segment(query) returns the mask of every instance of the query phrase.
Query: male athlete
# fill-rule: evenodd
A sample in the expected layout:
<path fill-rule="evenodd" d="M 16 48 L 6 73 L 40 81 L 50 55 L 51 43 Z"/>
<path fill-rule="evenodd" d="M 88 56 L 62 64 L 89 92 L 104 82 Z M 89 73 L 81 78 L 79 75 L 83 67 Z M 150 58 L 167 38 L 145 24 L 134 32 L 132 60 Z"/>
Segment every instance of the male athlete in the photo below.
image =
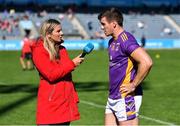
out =
<path fill-rule="evenodd" d="M 105 125 L 138 125 L 138 112 L 141 105 L 142 99 L 142 90 L 140 84 L 145 78 L 149 72 L 152 66 L 152 61 L 150 57 L 147 53 L 143 48 L 139 46 L 136 40 L 133 35 L 123 29 L 123 16 L 121 12 L 114 8 L 105 11 L 99 14 L 98 18 L 101 24 L 101 28 L 104 32 L 106 36 L 113 36 L 109 41 L 108 52 L 109 50 L 109 85 L 110 83 L 109 90 L 109 95 L 106 107 L 105 114 Z"/>

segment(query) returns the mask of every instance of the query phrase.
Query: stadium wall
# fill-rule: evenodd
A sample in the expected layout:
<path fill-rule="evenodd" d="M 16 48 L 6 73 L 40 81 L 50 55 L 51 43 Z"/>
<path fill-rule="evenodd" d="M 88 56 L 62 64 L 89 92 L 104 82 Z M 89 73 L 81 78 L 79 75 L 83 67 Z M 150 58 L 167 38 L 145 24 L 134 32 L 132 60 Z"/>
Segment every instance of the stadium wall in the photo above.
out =
<path fill-rule="evenodd" d="M 88 43 L 90 43 L 94 44 L 95 50 L 104 49 L 106 49 L 108 46 L 108 39 L 103 40 L 99 39 L 95 40 L 65 40 L 64 45 L 68 50 L 82 50 L 84 46 Z M 167 49 L 176 48 L 180 48 L 180 39 L 151 39 L 146 41 L 146 44 L 145 48 L 150 49 Z M 0 50 L 20 50 L 22 46 L 21 41 L 22 40 L 0 40 Z M 139 45 L 140 44 L 140 40 L 138 40 Z"/>
<path fill-rule="evenodd" d="M 18 5 L 26 5 L 30 3 L 42 5 L 69 5 L 73 4 L 77 5 L 81 5 L 85 4 L 89 6 L 140 6 L 144 4 L 149 6 L 153 6 L 170 5 L 175 6 L 179 4 L 180 0 L 118 0 L 120 1 L 116 0 L 0 0 L 0 3 L 3 4 L 7 5 L 11 4 Z"/>

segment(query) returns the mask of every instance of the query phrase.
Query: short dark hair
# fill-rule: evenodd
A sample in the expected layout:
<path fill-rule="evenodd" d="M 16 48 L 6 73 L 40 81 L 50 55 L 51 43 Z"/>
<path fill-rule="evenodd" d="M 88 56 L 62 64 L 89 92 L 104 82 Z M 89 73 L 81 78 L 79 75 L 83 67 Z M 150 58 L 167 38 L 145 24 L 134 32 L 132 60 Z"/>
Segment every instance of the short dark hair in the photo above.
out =
<path fill-rule="evenodd" d="M 112 8 L 110 9 L 109 9 L 103 12 L 98 15 L 98 19 L 101 20 L 101 18 L 106 17 L 107 21 L 109 22 L 113 21 L 117 21 L 117 23 L 121 26 L 123 26 L 123 14 L 116 8 Z"/>

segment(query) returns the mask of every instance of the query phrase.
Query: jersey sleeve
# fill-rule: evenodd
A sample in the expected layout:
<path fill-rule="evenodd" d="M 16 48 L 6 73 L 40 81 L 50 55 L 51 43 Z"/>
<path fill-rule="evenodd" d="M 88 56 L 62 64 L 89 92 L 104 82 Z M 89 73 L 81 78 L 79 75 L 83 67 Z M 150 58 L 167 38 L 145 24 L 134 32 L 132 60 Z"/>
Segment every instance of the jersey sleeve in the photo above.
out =
<path fill-rule="evenodd" d="M 126 54 L 131 55 L 132 52 L 136 49 L 140 47 L 135 38 L 134 37 L 129 39 L 125 42 L 124 43 L 124 49 L 126 50 L 124 50 Z"/>

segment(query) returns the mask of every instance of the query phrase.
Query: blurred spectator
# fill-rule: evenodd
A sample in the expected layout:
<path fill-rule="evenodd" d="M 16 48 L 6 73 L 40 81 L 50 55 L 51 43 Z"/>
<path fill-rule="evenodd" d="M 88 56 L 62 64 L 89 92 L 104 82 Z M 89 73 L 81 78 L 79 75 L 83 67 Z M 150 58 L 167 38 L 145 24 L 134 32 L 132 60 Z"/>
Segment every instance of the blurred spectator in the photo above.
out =
<path fill-rule="evenodd" d="M 1 21 L 1 29 L 4 33 L 4 35 L 10 35 L 12 32 L 12 27 L 8 19 L 3 20 L 5 21 Z"/>
<path fill-rule="evenodd" d="M 74 12 L 72 8 L 70 6 L 67 11 L 67 15 L 69 19 L 72 19 L 74 16 Z"/>
<path fill-rule="evenodd" d="M 142 35 L 141 40 L 141 46 L 144 47 L 145 47 L 146 43 L 146 39 L 145 35 Z"/>
<path fill-rule="evenodd" d="M 37 14 L 38 17 L 44 17 L 48 15 L 47 11 L 45 10 L 41 11 L 40 10 Z"/>
<path fill-rule="evenodd" d="M 61 21 L 64 19 L 64 14 L 59 14 L 58 17 Z"/>
<path fill-rule="evenodd" d="M 32 70 L 33 68 L 31 59 L 32 57 L 31 47 L 32 45 L 32 40 L 30 39 L 30 35 L 31 31 L 29 29 L 25 29 L 25 36 L 23 40 L 22 41 L 22 50 L 20 58 L 20 62 L 23 70 Z"/>
<path fill-rule="evenodd" d="M 6 36 L 4 34 L 2 37 L 2 40 L 6 40 Z"/>
<path fill-rule="evenodd" d="M 15 13 L 15 9 L 10 9 L 9 13 L 12 17 Z"/>
<path fill-rule="evenodd" d="M 93 30 L 92 21 L 88 21 L 87 26 L 88 26 L 88 30 L 91 30 L 89 31 Z"/>
<path fill-rule="evenodd" d="M 44 10 L 40 13 L 41 17 L 46 17 L 48 14 L 46 10 Z"/>
<path fill-rule="evenodd" d="M 29 16 L 26 14 L 23 15 L 23 20 L 29 20 Z"/>
<path fill-rule="evenodd" d="M 103 41 L 99 41 L 99 44 L 100 48 L 99 46 L 100 49 L 104 49 L 104 41 L 103 40 L 108 37 L 104 34 L 105 33 L 101 31 L 97 31 L 93 34 L 96 35 L 91 39 L 101 39 Z"/>
<path fill-rule="evenodd" d="M 171 35 L 173 33 L 171 28 L 170 28 L 165 25 L 164 25 L 160 34 L 162 36 L 167 35 Z"/>
<path fill-rule="evenodd" d="M 95 34 L 95 39 L 105 39 L 107 37 L 104 33 L 100 31 L 96 31 Z"/>
<path fill-rule="evenodd" d="M 164 27 L 163 32 L 166 34 L 171 35 L 172 33 L 171 29 L 168 27 Z"/>
<path fill-rule="evenodd" d="M 141 29 L 143 29 L 145 25 L 146 24 L 142 21 L 138 21 L 137 23 L 137 27 Z"/>
<path fill-rule="evenodd" d="M 9 14 L 7 10 L 5 9 L 3 12 L 3 16 L 4 18 L 8 18 Z"/>

